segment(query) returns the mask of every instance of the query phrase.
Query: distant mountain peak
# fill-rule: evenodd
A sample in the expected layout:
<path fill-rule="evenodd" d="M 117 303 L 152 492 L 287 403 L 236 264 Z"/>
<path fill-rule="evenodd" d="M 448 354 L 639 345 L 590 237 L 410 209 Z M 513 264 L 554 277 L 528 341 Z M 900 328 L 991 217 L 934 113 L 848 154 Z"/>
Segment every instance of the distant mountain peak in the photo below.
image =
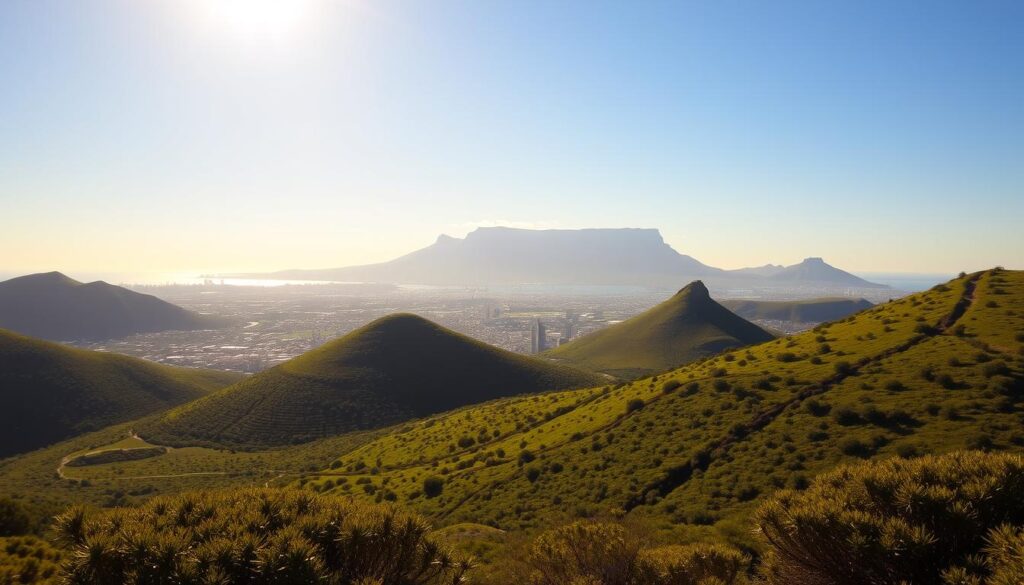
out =
<path fill-rule="evenodd" d="M 695 280 L 690 283 L 679 290 L 676 296 L 686 297 L 692 300 L 709 299 L 711 298 L 709 290 L 701 280 Z"/>
<path fill-rule="evenodd" d="M 701 280 L 696 280 L 684 287 L 669 299 L 632 318 L 564 344 L 548 352 L 550 357 L 590 370 L 625 377 L 635 377 L 677 366 L 718 352 L 724 349 L 772 340 L 771 334 L 730 311 L 712 299 L 707 288 Z"/>
<path fill-rule="evenodd" d="M 339 338 L 176 411 L 151 424 L 149 430 L 172 444 L 187 444 L 192 439 L 242 446 L 255 445 L 284 445 L 356 430 L 380 427 L 469 404 L 517 394 L 599 385 L 605 379 L 594 374 L 499 349 L 448 329 L 415 314 L 401 313 L 382 317 Z"/>
<path fill-rule="evenodd" d="M 801 262 L 804 264 L 809 264 L 826 265 L 822 257 L 807 257 Z"/>
<path fill-rule="evenodd" d="M 223 320 L 198 314 L 149 295 L 139 293 L 101 281 L 82 283 L 56 271 L 18 277 L 0 283 L 0 327 L 28 335 L 54 341 L 118 338 L 133 334 L 170 330 L 189 330 L 215 328 L 226 324 Z"/>

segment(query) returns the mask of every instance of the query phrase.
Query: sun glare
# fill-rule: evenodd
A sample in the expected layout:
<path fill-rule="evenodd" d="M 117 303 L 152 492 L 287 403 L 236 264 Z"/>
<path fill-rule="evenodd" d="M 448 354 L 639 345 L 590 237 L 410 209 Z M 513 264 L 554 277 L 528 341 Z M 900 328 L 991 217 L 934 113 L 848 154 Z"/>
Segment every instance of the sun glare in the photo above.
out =
<path fill-rule="evenodd" d="M 300 33 L 303 26 L 310 18 L 313 0 L 204 0 L 201 5 L 205 8 L 207 18 L 211 25 L 222 30 L 226 34 L 243 39 L 280 41 Z"/>

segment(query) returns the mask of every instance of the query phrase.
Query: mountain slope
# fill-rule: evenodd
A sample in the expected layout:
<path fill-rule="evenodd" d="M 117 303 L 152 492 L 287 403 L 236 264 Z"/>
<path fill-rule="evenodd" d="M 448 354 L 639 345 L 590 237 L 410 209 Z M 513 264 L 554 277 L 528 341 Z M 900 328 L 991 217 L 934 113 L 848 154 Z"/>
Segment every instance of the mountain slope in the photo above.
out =
<path fill-rule="evenodd" d="M 168 330 L 189 330 L 215 328 L 224 324 L 221 320 L 186 310 L 152 296 L 138 293 L 100 281 L 81 283 L 58 272 L 51 272 L 24 276 L 0 282 L 0 327 L 26 335 L 55 341 L 108 339 L 140 333 Z"/>
<path fill-rule="evenodd" d="M 869 458 L 946 452 L 963 448 L 1020 451 L 1024 443 L 1020 425 L 1024 410 L 1024 272 L 988 271 L 875 307 L 811 331 L 730 352 L 620 387 L 569 392 L 556 403 L 511 399 L 438 416 L 405 427 L 345 454 L 319 473 L 302 479 L 307 488 L 368 498 L 383 494 L 432 517 L 436 524 L 481 523 L 509 530 L 556 525 L 576 517 L 615 515 L 650 519 L 650 526 L 683 539 L 711 533 L 750 545 L 746 517 L 762 497 L 781 487 L 804 487 L 808 479 L 841 463 Z M 509 431 L 464 446 L 456 441 L 462 431 L 523 418 Z M 425 478 L 441 477 L 441 493 L 428 498 L 421 492 Z"/>
<path fill-rule="evenodd" d="M 773 271 L 765 276 L 769 282 L 794 284 L 840 286 L 858 288 L 888 288 L 887 286 L 870 282 L 854 275 L 825 263 L 821 257 L 808 258 L 797 264 Z"/>
<path fill-rule="evenodd" d="M 806 323 L 817 323 L 837 320 L 873 306 L 870 302 L 864 299 L 836 298 L 821 298 L 808 300 L 788 301 L 730 300 L 721 301 L 722 305 L 745 319 L 754 319 L 788 321 Z"/>
<path fill-rule="evenodd" d="M 629 229 L 530 230 L 501 227 L 488 227 L 475 230 L 462 239 L 442 235 L 431 245 L 385 263 L 331 269 L 288 270 L 265 274 L 223 274 L 216 277 L 402 283 L 444 285 L 517 285 L 521 284 L 637 286 L 668 289 L 681 281 L 702 278 L 714 288 L 746 287 L 787 288 L 806 286 L 822 288 L 889 288 L 863 280 L 813 257 L 790 267 L 772 265 L 728 271 L 706 265 L 689 256 L 679 253 L 666 243 L 657 229 Z"/>
<path fill-rule="evenodd" d="M 173 444 L 208 442 L 243 447 L 291 444 L 360 429 L 376 428 L 409 419 L 503 396 L 599 384 L 601 377 L 504 351 L 456 333 L 415 315 L 399 314 L 379 319 L 341 338 L 205 398 L 172 411 L 139 429 L 146 438 Z"/>
<path fill-rule="evenodd" d="M 414 283 L 423 284 L 488 284 L 492 285 L 534 283 L 565 285 L 606 285 L 667 286 L 687 278 L 719 274 L 724 271 L 707 266 L 688 256 L 680 254 L 664 242 L 657 229 L 640 229 L 527 230 L 501 227 L 477 228 L 463 239 L 442 236 L 432 245 L 386 263 L 325 270 L 292 270 L 259 276 L 268 278 Z"/>
<path fill-rule="evenodd" d="M 628 377 L 665 370 L 729 348 L 771 340 L 772 336 L 761 328 L 736 315 L 712 300 L 707 289 L 701 281 L 695 281 L 681 290 L 670 299 L 635 317 L 578 339 L 547 352 L 546 356 L 584 369 Z"/>
<path fill-rule="evenodd" d="M 210 391 L 224 387 L 238 380 L 240 376 L 232 373 L 165 366 L 126 356 L 77 349 L 0 330 L 0 457 L 41 447 L 71 436 L 150 414 L 201 397 Z"/>

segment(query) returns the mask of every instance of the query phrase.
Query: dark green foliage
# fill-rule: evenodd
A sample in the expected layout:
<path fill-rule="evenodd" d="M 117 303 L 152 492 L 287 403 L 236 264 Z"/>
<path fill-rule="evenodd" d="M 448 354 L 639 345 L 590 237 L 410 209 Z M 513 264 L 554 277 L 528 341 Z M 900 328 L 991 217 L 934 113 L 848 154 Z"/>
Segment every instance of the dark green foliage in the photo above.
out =
<path fill-rule="evenodd" d="M 644 408 L 645 402 L 641 399 L 632 399 L 627 403 L 626 410 L 627 414 L 637 411 Z"/>
<path fill-rule="evenodd" d="M 163 366 L 144 360 L 113 354 L 77 349 L 0 330 L 0 385 L 4 401 L 0 413 L 0 457 L 41 447 L 72 436 L 154 413 L 195 399 L 238 380 L 241 375 L 225 372 Z"/>
<path fill-rule="evenodd" d="M 387 585 L 458 583 L 470 567 L 428 538 L 429 527 L 419 519 L 388 507 L 371 505 L 299 491 L 264 489 L 245 489 L 156 498 L 139 507 L 90 512 L 76 507 L 58 518 L 57 529 L 62 541 L 80 553 L 72 556 L 66 566 L 69 582 L 84 585 L 135 583 L 372 583 Z"/>
<path fill-rule="evenodd" d="M 62 582 L 60 578 L 60 562 L 65 553 L 43 540 L 33 536 L 19 536 L 17 537 L 0 537 L 0 584 L 8 585 L 23 584 L 46 585 L 57 585 Z"/>
<path fill-rule="evenodd" d="M 341 338 L 184 407 L 173 410 L 159 420 L 140 426 L 140 434 L 161 444 L 180 445 L 212 443 L 246 449 L 293 444 L 362 429 L 376 428 L 474 403 L 515 394 L 597 385 L 603 377 L 510 352 L 474 340 L 414 315 L 397 314 L 377 320 Z"/>
<path fill-rule="evenodd" d="M 662 385 L 662 391 L 667 394 L 673 392 L 681 386 L 681 382 L 674 379 L 665 381 Z"/>
<path fill-rule="evenodd" d="M 0 497 L 0 537 L 8 536 L 23 535 L 30 532 L 32 528 L 32 520 L 30 515 L 22 504 L 7 497 Z"/>
<path fill-rule="evenodd" d="M 1024 574 L 1021 560 L 1012 553 L 1021 551 L 1020 531 L 1024 524 L 1024 459 L 1016 455 L 957 452 L 949 455 L 887 460 L 840 468 L 820 476 L 806 492 L 781 492 L 760 508 L 756 521 L 771 549 L 764 573 L 769 583 L 792 585 L 857 585 L 865 583 L 941 583 L 946 584 L 1019 583 Z"/>
<path fill-rule="evenodd" d="M 534 541 L 529 558 L 530 572 L 529 581 L 532 585 L 709 585 L 713 583 L 724 585 L 735 584 L 750 560 L 741 553 L 726 546 L 707 544 L 665 546 L 651 549 L 644 548 L 642 541 L 618 524 L 578 522 L 544 533 Z"/>
<path fill-rule="evenodd" d="M 444 479 L 438 476 L 429 476 L 423 480 L 423 494 L 428 498 L 432 498 L 442 495 L 444 484 Z"/>

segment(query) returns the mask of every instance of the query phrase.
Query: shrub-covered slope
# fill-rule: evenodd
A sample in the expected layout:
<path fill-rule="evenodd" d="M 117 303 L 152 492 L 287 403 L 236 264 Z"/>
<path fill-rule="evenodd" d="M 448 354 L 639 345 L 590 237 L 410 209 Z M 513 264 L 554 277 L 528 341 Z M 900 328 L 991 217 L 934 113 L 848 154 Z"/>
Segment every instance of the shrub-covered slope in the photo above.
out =
<path fill-rule="evenodd" d="M 196 402 L 174 410 L 139 430 L 148 439 L 167 444 L 212 443 L 244 448 L 292 444 L 361 429 L 376 428 L 494 398 L 553 389 L 581 387 L 601 383 L 599 376 L 508 352 L 468 338 L 414 315 L 402 314 L 381 318 L 343 337 Z"/>
<path fill-rule="evenodd" d="M 996 270 L 962 277 L 934 289 L 885 304 L 801 334 L 721 354 L 664 374 L 618 387 L 575 392 L 546 407 L 547 413 L 509 429 L 496 425 L 495 412 L 510 416 L 535 406 L 540 397 L 512 399 L 443 415 L 413 424 L 341 456 L 328 469 L 299 481 L 310 488 L 402 502 L 444 523 L 477 522 L 509 529 L 552 525 L 576 516 L 623 515 L 647 519 L 664 531 L 683 534 L 713 529 L 737 541 L 750 539 L 747 517 L 760 498 L 782 487 L 804 488 L 812 476 L 846 462 L 869 458 L 944 452 L 964 448 L 1017 451 L 1023 443 L 1024 273 Z"/>
<path fill-rule="evenodd" d="M 721 301 L 721 304 L 743 318 L 748 319 L 787 321 L 805 323 L 817 323 L 837 320 L 874 306 L 871 302 L 864 299 L 836 298 L 820 298 L 794 301 L 767 301 L 734 299 Z"/>
<path fill-rule="evenodd" d="M 141 333 L 169 330 L 186 330 L 209 329 L 224 325 L 224 320 L 192 312 L 149 295 L 138 293 L 100 281 L 85 283 L 79 282 L 58 272 L 49 272 L 24 276 L 0 282 L 0 327 L 31 336 L 55 341 L 108 339 Z"/>
<path fill-rule="evenodd" d="M 71 436 L 154 413 L 192 400 L 237 381 L 241 376 L 235 373 L 165 366 L 126 356 L 77 349 L 0 330 L 0 451 L 0 457 L 41 447 Z"/>
<path fill-rule="evenodd" d="M 548 352 L 546 356 L 586 369 L 629 378 L 673 368 L 728 348 L 758 343 L 772 339 L 769 333 L 731 312 L 713 300 L 702 282 L 694 281 L 668 300 L 633 318 L 573 341 Z"/>

